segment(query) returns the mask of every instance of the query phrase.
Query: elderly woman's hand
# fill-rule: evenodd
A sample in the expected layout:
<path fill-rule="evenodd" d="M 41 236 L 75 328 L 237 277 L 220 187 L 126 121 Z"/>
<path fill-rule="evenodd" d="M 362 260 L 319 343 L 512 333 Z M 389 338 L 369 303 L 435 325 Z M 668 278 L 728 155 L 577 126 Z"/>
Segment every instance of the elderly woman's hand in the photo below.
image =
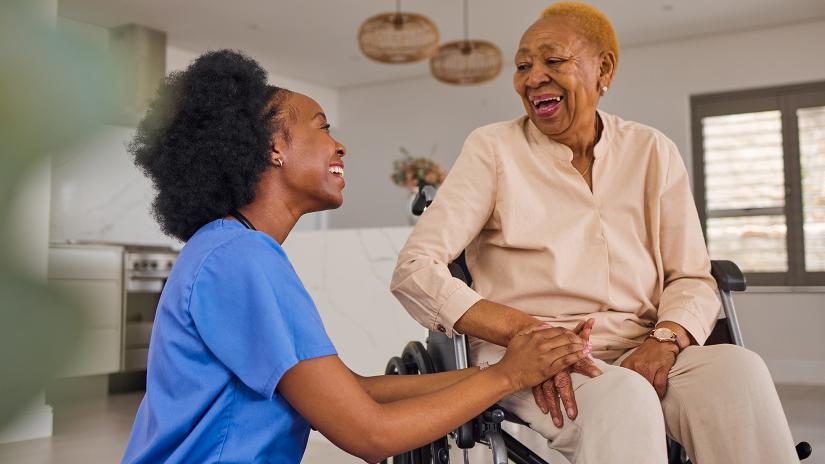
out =
<path fill-rule="evenodd" d="M 644 343 L 622 362 L 621 366 L 635 371 L 644 377 L 652 384 L 660 398 L 664 397 L 667 391 L 668 375 L 675 362 L 679 351 L 679 347 L 672 343 L 665 343 L 652 339 L 647 339 Z"/>
<path fill-rule="evenodd" d="M 574 420 L 577 415 L 577 408 L 570 373 L 574 372 L 591 377 L 596 377 L 602 373 L 600 369 L 593 364 L 592 358 L 589 356 L 576 363 L 570 368 L 563 371 L 532 389 L 535 401 L 544 414 L 550 413 L 553 423 L 558 427 L 562 427 L 564 422 L 564 416 L 559 403 L 560 399 L 569 419 Z M 588 351 L 588 356 L 592 347 L 589 339 L 595 320 L 590 319 L 579 324 L 574 330 L 584 341 Z"/>

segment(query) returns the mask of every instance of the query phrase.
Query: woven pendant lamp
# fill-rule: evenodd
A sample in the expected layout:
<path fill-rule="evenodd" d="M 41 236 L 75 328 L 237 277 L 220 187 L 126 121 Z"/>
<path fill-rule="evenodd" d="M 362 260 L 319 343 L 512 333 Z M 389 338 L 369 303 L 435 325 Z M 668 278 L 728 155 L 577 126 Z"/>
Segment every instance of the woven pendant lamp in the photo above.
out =
<path fill-rule="evenodd" d="M 467 85 L 483 83 L 493 79 L 499 74 L 502 68 L 502 54 L 499 48 L 491 42 L 480 40 L 468 40 L 468 9 L 467 0 L 463 0 L 464 39 L 446 43 L 440 46 L 437 52 L 430 60 L 431 72 L 436 79 L 446 83 L 458 85 Z"/>
<path fill-rule="evenodd" d="M 361 24 L 358 34 L 358 41 L 361 51 L 369 58 L 379 62 L 392 64 L 417 62 L 430 57 L 436 52 L 439 40 L 439 32 L 434 23 L 427 17 L 414 13 L 402 12 L 400 6 L 400 0 L 396 0 L 396 12 L 379 14 L 369 18 Z"/>

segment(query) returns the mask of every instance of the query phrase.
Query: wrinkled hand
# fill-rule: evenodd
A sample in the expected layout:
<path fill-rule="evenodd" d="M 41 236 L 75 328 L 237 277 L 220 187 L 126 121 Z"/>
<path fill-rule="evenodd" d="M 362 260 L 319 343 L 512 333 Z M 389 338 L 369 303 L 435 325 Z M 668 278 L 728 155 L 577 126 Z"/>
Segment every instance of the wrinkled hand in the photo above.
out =
<path fill-rule="evenodd" d="M 498 371 L 503 372 L 504 376 L 509 379 L 513 388 L 517 391 L 540 384 L 544 380 L 557 374 L 587 356 L 584 341 L 570 330 L 559 327 L 549 327 L 549 325 L 542 325 L 521 333 L 511 339 L 504 357 L 495 366 Z"/>
<path fill-rule="evenodd" d="M 668 375 L 676 360 L 679 350 L 679 348 L 672 343 L 664 343 L 652 339 L 648 339 L 635 351 L 622 362 L 621 366 L 632 370 L 640 374 L 652 384 L 657 393 L 660 398 L 664 398 L 667 391 Z"/>
<path fill-rule="evenodd" d="M 588 356 L 580 360 L 568 369 L 561 372 L 532 389 L 533 395 L 536 403 L 544 414 L 550 413 L 553 423 L 559 428 L 563 426 L 564 420 L 564 414 L 561 409 L 560 400 L 569 418 L 573 421 L 577 415 L 577 408 L 570 373 L 575 372 L 592 378 L 602 374 L 601 370 L 593 364 L 591 355 L 592 345 L 589 339 L 595 320 L 590 319 L 581 323 L 573 330 L 584 342 Z"/>

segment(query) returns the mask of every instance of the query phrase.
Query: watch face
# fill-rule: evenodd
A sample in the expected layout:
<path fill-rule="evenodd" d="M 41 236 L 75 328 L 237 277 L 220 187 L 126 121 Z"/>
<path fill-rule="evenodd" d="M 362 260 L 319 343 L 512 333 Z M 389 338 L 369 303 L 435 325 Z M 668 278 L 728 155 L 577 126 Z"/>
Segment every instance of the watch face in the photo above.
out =
<path fill-rule="evenodd" d="M 670 329 L 664 328 L 658 328 L 653 331 L 653 336 L 658 339 L 663 340 L 670 340 L 674 338 L 674 333 Z"/>

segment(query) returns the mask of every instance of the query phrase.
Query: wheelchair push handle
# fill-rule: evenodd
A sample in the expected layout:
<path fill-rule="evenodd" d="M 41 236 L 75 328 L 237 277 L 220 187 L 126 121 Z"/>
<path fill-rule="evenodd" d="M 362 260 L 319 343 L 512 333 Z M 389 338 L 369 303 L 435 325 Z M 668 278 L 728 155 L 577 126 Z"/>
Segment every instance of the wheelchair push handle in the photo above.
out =
<path fill-rule="evenodd" d="M 434 200 L 436 191 L 434 186 L 420 182 L 418 186 L 418 191 L 411 205 L 411 211 L 413 215 L 418 216 L 422 215 Z"/>
<path fill-rule="evenodd" d="M 809 457 L 812 453 L 812 449 L 811 445 L 807 442 L 802 442 L 798 443 L 795 447 L 799 460 L 803 460 Z"/>

